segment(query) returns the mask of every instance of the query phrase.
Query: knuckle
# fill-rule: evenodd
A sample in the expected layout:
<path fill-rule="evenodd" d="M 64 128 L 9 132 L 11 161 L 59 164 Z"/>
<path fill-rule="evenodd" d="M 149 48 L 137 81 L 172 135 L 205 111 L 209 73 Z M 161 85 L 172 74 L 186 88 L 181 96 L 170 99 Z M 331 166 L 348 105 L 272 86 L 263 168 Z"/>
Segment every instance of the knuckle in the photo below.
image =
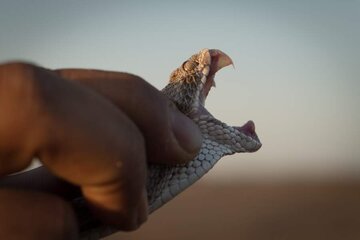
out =
<path fill-rule="evenodd" d="M 25 62 L 18 61 L 14 62 L 11 62 L 4 64 L 1 65 L 0 70 L 1 74 L 1 78 L 15 77 L 22 78 L 20 79 L 27 77 L 25 78 L 32 77 L 34 72 L 34 71 L 37 67 L 35 65 Z"/>
<path fill-rule="evenodd" d="M 2 99 L 4 99 L 3 103 L 10 107 L 9 109 L 15 109 L 19 106 L 21 106 L 22 111 L 13 111 L 13 114 L 17 114 L 22 116 L 26 116 L 30 117 L 37 112 L 44 101 L 42 98 L 41 90 L 42 88 L 42 81 L 39 81 L 39 76 L 42 70 L 42 69 L 32 64 L 24 62 L 11 62 L 6 64 L 0 65 L 0 95 Z"/>
<path fill-rule="evenodd" d="M 1 166 L 1 172 L 11 173 L 17 171 L 22 170 L 30 164 L 35 151 L 35 147 L 39 138 L 35 129 L 36 123 L 38 122 L 37 115 L 38 109 L 36 91 L 32 79 L 34 79 L 34 70 L 36 67 L 30 64 L 22 62 L 13 62 L 1 65 L 0 66 L 0 107 L 5 115 L 1 117 L 0 124 L 1 128 L 0 139 L 6 139 L 6 141 L 0 141 L 1 154 L 6 157 L 3 159 L 12 159 L 12 161 L 8 161 Z"/>
<path fill-rule="evenodd" d="M 1 89 L 7 93 L 12 96 L 17 96 L 21 99 L 28 99 L 25 94 L 28 94 L 33 92 L 35 86 L 34 82 L 36 69 L 37 67 L 31 64 L 23 62 L 12 62 L 10 63 L 4 64 L 0 66 L 0 81 Z M 19 96 L 23 96 L 22 98 Z"/>
<path fill-rule="evenodd" d="M 136 86 L 141 86 L 147 82 L 142 78 L 136 75 L 132 74 L 126 73 L 126 78 L 124 78 L 126 82 L 127 81 L 130 82 Z"/>

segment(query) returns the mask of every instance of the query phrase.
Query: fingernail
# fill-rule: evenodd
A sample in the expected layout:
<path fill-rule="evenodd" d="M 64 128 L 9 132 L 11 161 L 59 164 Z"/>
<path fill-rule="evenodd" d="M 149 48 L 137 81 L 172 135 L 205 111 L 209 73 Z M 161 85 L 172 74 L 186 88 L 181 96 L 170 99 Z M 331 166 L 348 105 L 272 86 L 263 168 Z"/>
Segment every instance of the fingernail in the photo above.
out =
<path fill-rule="evenodd" d="M 177 140 L 179 145 L 187 152 L 191 154 L 195 154 L 198 153 L 202 143 L 202 138 L 201 133 L 197 125 L 189 118 L 174 107 L 175 108 L 170 108 L 173 110 L 171 116 L 172 129 L 175 136 Z"/>

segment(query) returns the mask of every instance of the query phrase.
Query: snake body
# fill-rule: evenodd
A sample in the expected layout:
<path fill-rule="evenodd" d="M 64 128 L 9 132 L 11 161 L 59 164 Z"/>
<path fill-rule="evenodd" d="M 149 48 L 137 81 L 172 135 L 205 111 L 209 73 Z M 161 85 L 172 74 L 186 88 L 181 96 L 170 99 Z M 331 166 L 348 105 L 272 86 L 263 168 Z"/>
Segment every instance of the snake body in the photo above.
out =
<path fill-rule="evenodd" d="M 206 97 L 211 87 L 215 85 L 214 78 L 216 72 L 223 67 L 232 64 L 232 60 L 224 53 L 219 50 L 209 49 L 203 49 L 198 53 L 193 55 L 171 74 L 169 83 L 162 91 L 179 109 L 197 124 L 201 132 L 203 138 L 203 142 L 199 153 L 193 160 L 184 165 L 170 166 L 149 164 L 148 169 L 147 190 L 148 194 L 149 214 L 165 204 L 202 177 L 216 164 L 218 160 L 224 156 L 240 152 L 253 152 L 258 150 L 262 146 L 255 132 L 254 123 L 250 121 L 241 127 L 235 127 L 229 126 L 212 116 L 204 107 Z M 80 198 L 73 201 L 74 208 L 76 209 L 81 231 L 81 239 L 99 239 L 118 230 L 110 226 L 104 225 L 91 214 L 83 198 Z"/>

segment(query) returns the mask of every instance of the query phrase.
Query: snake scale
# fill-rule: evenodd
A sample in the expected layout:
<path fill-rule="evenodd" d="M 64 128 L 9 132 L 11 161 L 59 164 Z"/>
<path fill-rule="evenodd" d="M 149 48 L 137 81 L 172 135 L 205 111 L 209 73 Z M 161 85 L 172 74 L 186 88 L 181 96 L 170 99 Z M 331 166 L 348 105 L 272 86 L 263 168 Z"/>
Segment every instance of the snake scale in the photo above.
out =
<path fill-rule="evenodd" d="M 147 185 L 149 214 L 162 206 L 202 177 L 216 164 L 219 159 L 226 155 L 242 152 L 253 152 L 258 150 L 262 146 L 255 132 L 255 125 L 251 120 L 241 127 L 229 126 L 212 116 L 204 107 L 206 98 L 212 86 L 215 86 L 214 76 L 216 72 L 222 68 L 232 64 L 231 58 L 221 51 L 214 49 L 203 49 L 198 53 L 193 55 L 178 68 L 172 72 L 169 82 L 162 91 L 168 98 L 174 102 L 179 109 L 197 124 L 201 132 L 203 138 L 203 142 L 199 153 L 193 160 L 184 165 L 171 166 L 149 164 L 148 169 Z M 88 208 L 83 198 L 79 198 L 72 201 L 76 211 L 79 222 L 81 234 L 81 239 L 97 239 L 109 235 L 118 230 L 110 226 L 105 225 L 93 216 Z"/>

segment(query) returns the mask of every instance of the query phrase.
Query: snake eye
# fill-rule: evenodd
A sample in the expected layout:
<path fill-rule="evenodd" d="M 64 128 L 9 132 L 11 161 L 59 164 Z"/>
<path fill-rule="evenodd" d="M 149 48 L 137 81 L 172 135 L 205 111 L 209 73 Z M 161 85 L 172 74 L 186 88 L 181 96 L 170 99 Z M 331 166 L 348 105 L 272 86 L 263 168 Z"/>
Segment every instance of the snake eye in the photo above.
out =
<path fill-rule="evenodd" d="M 194 61 L 189 61 L 191 60 L 184 62 L 182 66 L 182 68 L 186 71 L 191 71 L 195 69 L 198 65 L 198 63 Z"/>

